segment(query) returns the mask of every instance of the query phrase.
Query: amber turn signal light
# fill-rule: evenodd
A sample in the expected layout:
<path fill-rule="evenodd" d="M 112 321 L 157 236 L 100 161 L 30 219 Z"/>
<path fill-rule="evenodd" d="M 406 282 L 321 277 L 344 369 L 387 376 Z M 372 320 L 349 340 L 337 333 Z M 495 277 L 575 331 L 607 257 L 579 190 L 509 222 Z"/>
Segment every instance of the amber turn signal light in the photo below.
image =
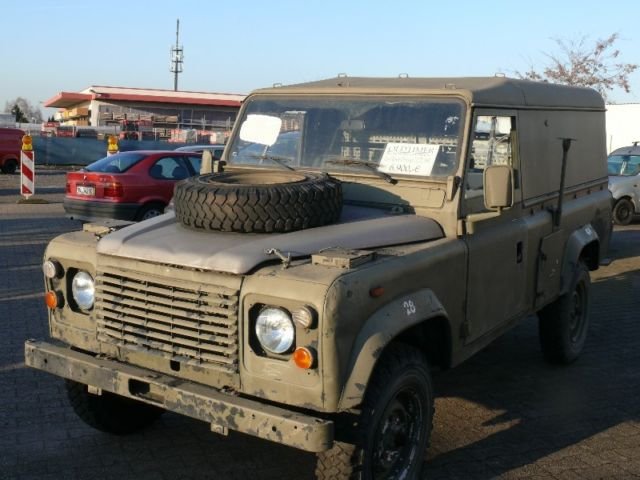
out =
<path fill-rule="evenodd" d="M 54 291 L 48 291 L 45 295 L 45 302 L 46 306 L 50 309 L 54 309 L 58 307 L 61 303 L 59 295 Z"/>
<path fill-rule="evenodd" d="M 294 362 L 299 368 L 305 369 L 309 369 L 313 367 L 315 363 L 315 353 L 313 349 L 306 347 L 298 347 L 294 352 L 293 356 Z"/>

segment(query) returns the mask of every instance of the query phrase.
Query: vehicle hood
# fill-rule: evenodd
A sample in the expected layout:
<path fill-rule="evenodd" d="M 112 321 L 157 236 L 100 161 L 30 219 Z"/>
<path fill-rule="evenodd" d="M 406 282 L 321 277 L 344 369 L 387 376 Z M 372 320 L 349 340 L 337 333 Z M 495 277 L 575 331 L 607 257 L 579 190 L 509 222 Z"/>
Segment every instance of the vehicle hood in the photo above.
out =
<path fill-rule="evenodd" d="M 157 263 L 179 265 L 198 269 L 240 274 L 245 274 L 264 262 L 278 259 L 265 251 L 276 248 L 286 256 L 290 254 L 292 258 L 301 258 L 330 247 L 340 247 L 348 249 L 370 249 L 443 238 L 444 234 L 439 224 L 431 219 L 410 214 L 399 215 L 372 208 L 344 206 L 340 221 L 336 224 L 283 234 L 256 234 L 196 231 L 185 227 L 176 221 L 173 212 L 119 230 L 104 237 L 98 243 L 97 253 Z"/>
<path fill-rule="evenodd" d="M 609 176 L 608 181 L 609 189 L 613 191 L 615 189 L 624 186 L 629 186 L 633 185 L 640 184 L 640 177 L 635 175 L 633 176 Z"/>

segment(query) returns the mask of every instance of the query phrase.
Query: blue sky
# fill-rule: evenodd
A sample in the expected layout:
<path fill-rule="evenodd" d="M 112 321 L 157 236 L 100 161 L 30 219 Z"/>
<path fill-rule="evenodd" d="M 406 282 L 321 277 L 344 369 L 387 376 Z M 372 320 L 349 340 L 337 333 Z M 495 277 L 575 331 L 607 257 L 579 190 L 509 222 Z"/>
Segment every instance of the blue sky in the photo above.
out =
<path fill-rule="evenodd" d="M 387 1 L 285 0 L 177 1 L 113 0 L 97 2 L 90 0 L 2 0 L 0 17 L 2 74 L 0 78 L 0 110 L 6 101 L 22 95 L 36 105 L 62 91 L 77 91 L 92 85 L 102 85 L 173 89 L 173 77 L 169 70 L 169 50 L 175 39 L 175 21 L 180 17 L 181 39 L 185 54 L 184 71 L 179 80 L 180 90 L 234 93 L 247 93 L 258 87 L 315 80 L 345 73 L 354 76 L 396 76 L 402 72 L 414 76 L 490 76 L 498 72 L 509 74 L 546 63 L 544 53 L 558 51 L 553 38 L 577 39 L 587 35 L 592 42 L 618 31 L 622 62 L 640 63 L 640 4 L 637 0 L 516 2 L 512 1 Z M 615 91 L 610 98 L 618 102 L 640 102 L 640 70 L 632 74 L 632 94 Z"/>

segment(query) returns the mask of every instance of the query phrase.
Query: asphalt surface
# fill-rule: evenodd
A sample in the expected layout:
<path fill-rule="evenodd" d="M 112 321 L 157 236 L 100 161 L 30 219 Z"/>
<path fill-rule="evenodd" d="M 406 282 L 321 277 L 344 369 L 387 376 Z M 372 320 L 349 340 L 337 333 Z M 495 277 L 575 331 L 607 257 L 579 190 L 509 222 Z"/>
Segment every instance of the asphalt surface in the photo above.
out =
<path fill-rule="evenodd" d="M 615 230 L 610 253 L 612 263 L 592 274 L 591 328 L 584 353 L 573 366 L 558 368 L 545 364 L 539 351 L 536 321 L 525 321 L 472 359 L 450 372 L 435 374 L 434 382 L 437 395 L 435 423 L 425 473 L 428 479 L 640 479 L 640 223 Z M 36 197 L 47 200 L 49 204 L 18 204 L 19 175 L 0 176 L 0 480 L 7 479 L 298 479 L 313 479 L 314 457 L 310 454 L 233 432 L 226 438 L 210 432 L 207 424 L 169 413 L 147 430 L 128 436 L 111 436 L 86 427 L 71 411 L 60 379 L 23 366 L 23 344 L 26 338 L 47 338 L 46 312 L 42 298 L 41 259 L 47 242 L 58 234 L 80 228 L 80 224 L 63 218 L 64 171 L 38 169 Z"/>

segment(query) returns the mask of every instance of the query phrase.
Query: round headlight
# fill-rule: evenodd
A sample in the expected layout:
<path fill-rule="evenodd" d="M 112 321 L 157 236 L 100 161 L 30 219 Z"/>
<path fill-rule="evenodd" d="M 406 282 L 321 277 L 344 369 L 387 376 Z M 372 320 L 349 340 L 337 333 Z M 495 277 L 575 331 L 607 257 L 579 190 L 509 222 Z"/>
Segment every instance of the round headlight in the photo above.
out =
<path fill-rule="evenodd" d="M 256 334 L 259 341 L 263 348 L 273 353 L 280 354 L 289 350 L 293 345 L 295 334 L 295 330 L 289 313 L 282 309 L 273 307 L 269 307 L 262 310 L 258 316 L 255 328 Z"/>
<path fill-rule="evenodd" d="M 92 308 L 94 301 L 95 294 L 94 281 L 92 277 L 86 272 L 80 271 L 73 276 L 72 285 L 72 296 L 79 308 L 83 310 L 88 310 Z"/>
<path fill-rule="evenodd" d="M 52 260 L 48 260 L 43 263 L 43 270 L 45 277 L 50 279 L 62 277 L 63 269 L 59 262 Z"/>

